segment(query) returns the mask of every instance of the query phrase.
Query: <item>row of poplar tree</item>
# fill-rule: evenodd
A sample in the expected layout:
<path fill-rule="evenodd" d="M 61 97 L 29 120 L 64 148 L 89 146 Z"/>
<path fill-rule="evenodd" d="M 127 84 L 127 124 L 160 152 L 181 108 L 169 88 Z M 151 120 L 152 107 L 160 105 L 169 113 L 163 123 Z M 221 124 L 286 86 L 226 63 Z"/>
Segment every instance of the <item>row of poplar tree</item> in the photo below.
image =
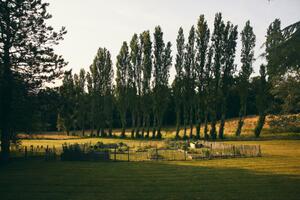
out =
<path fill-rule="evenodd" d="M 196 26 L 192 26 L 186 38 L 183 29 L 179 28 L 176 44 L 177 50 L 174 66 L 176 70 L 176 74 L 171 86 L 169 85 L 170 69 L 172 65 L 171 42 L 164 42 L 162 30 L 160 26 L 155 27 L 152 39 L 149 31 L 145 31 L 140 34 L 134 34 L 130 42 L 123 42 L 116 60 L 116 74 L 113 66 L 110 52 L 104 47 L 99 49 L 88 72 L 83 69 L 77 74 L 73 75 L 71 71 L 65 73 L 62 86 L 58 89 L 63 100 L 59 110 L 58 123 L 58 129 L 64 129 L 68 133 L 73 129 L 80 129 L 84 132 L 88 128 L 92 130 L 92 135 L 103 136 L 112 136 L 113 122 L 114 118 L 113 111 L 117 109 L 121 124 L 121 137 L 125 137 L 126 127 L 131 127 L 131 137 L 146 137 L 161 138 L 164 115 L 167 109 L 170 92 L 174 96 L 176 119 L 176 139 L 182 126 L 184 131 L 183 137 L 200 138 L 201 125 L 203 125 L 203 136 L 207 139 L 224 138 L 224 130 L 226 114 L 230 108 L 227 101 L 230 89 L 236 79 L 240 100 L 240 108 L 238 125 L 236 129 L 236 135 L 240 136 L 247 110 L 247 101 L 251 75 L 253 71 L 254 51 L 256 37 L 249 21 L 247 21 L 240 35 L 242 47 L 241 52 L 241 64 L 239 72 L 235 63 L 236 49 L 238 34 L 237 26 L 223 20 L 221 13 L 216 13 L 213 31 L 210 30 L 203 14 L 199 17 Z M 260 69 L 260 86 L 256 96 L 256 103 L 260 117 L 255 132 L 258 137 L 265 121 L 266 99 L 266 67 L 262 65 Z M 269 28 L 268 35 L 272 34 L 273 22 Z M 221 121 L 217 130 L 217 120 Z M 131 119 L 128 125 L 128 114 Z"/>

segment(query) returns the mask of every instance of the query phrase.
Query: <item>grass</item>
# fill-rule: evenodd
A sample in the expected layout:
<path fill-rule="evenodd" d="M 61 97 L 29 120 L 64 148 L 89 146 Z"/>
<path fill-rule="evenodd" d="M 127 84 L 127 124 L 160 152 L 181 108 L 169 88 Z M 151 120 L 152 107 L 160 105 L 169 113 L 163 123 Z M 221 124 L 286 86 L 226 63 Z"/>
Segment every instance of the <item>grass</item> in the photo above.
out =
<path fill-rule="evenodd" d="M 299 199 L 300 193 L 300 140 L 273 140 L 269 141 L 228 141 L 228 143 L 242 144 L 261 144 L 263 157 L 253 158 L 215 160 L 180 162 L 111 162 L 107 163 L 89 162 L 57 162 L 35 161 L 15 161 L 0 167 L 0 193 L 1 199 L 84 199 L 189 199 L 293 199 Z"/>
<path fill-rule="evenodd" d="M 235 137 L 235 133 L 237 126 L 238 122 L 238 118 L 230 119 L 226 120 L 225 126 L 224 133 L 225 138 L 232 140 L 248 140 L 254 138 L 254 131 L 258 118 L 257 116 L 249 116 L 245 118 L 241 136 L 238 138 Z M 79 139 L 83 136 L 81 131 L 71 131 L 72 136 L 67 136 L 66 133 L 60 132 L 41 132 L 30 134 L 19 134 L 19 137 L 23 139 L 49 139 L 53 140 L 55 139 L 60 140 Z M 273 133 L 269 125 L 271 118 L 272 117 L 268 116 L 260 137 L 265 140 L 274 139 L 300 139 L 300 133 Z M 176 133 L 175 127 L 164 127 L 162 130 L 162 137 L 166 139 L 171 139 L 175 137 Z M 121 135 L 120 129 L 114 129 L 113 132 L 114 135 L 119 136 Z M 129 139 L 131 135 L 131 128 L 126 128 L 126 135 Z M 91 130 L 85 130 L 85 136 L 89 136 L 91 134 Z M 203 124 L 201 127 L 201 137 L 204 138 L 203 131 Z M 179 134 L 182 138 L 183 134 L 183 128 L 182 126 Z M 193 135 L 197 134 L 196 133 L 196 128 L 194 125 L 193 131 Z M 187 126 L 187 134 L 189 137 L 190 130 Z M 219 123 L 217 123 L 217 131 L 219 128 Z M 150 130 L 150 137 L 152 136 L 152 132 Z"/>

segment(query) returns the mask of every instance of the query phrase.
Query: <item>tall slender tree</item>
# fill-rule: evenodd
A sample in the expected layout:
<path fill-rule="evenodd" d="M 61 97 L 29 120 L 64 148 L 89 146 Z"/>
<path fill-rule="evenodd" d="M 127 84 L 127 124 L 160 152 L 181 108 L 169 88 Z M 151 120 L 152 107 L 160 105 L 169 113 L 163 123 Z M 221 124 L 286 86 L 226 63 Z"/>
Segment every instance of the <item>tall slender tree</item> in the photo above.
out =
<path fill-rule="evenodd" d="M 65 73 L 62 86 L 60 88 L 61 101 L 60 110 L 59 112 L 63 122 L 63 127 L 66 129 L 63 131 L 66 131 L 67 135 L 70 135 L 70 132 L 73 126 L 74 122 L 75 115 L 74 111 L 75 103 L 75 95 L 74 82 L 73 78 L 72 71 L 67 71 Z"/>
<path fill-rule="evenodd" d="M 213 63 L 212 70 L 213 75 L 212 86 L 212 92 L 213 98 L 211 98 L 211 114 L 210 112 L 211 124 L 210 134 L 212 138 L 212 139 L 216 139 L 217 134 L 216 133 L 216 125 L 217 119 L 218 105 L 220 101 L 220 87 L 221 71 L 221 67 L 223 63 L 222 57 L 223 51 L 223 42 L 222 44 L 225 26 L 224 23 L 222 19 L 222 15 L 221 13 L 217 13 L 215 17 L 214 25 L 214 29 L 211 40 L 212 40 L 212 46 L 214 53 Z"/>
<path fill-rule="evenodd" d="M 183 99 L 183 73 L 184 57 L 185 43 L 184 39 L 184 35 L 182 27 L 180 27 L 178 33 L 177 40 L 177 50 L 176 61 L 175 65 L 176 73 L 175 78 L 173 82 L 173 90 L 175 99 L 176 109 L 176 134 L 175 138 L 178 139 L 179 137 L 180 128 L 181 120 L 181 115 Z"/>
<path fill-rule="evenodd" d="M 150 115 L 152 108 L 151 88 L 150 85 L 152 70 L 152 60 L 151 56 L 152 48 L 152 44 L 149 31 L 144 31 L 140 36 L 141 45 L 142 57 L 142 107 L 143 119 L 142 132 L 142 136 L 144 136 L 144 132 L 146 131 L 146 138 L 149 138 L 150 124 Z"/>
<path fill-rule="evenodd" d="M 131 62 L 128 79 L 129 81 L 128 91 L 129 95 L 130 108 L 132 117 L 132 136 L 133 138 L 136 131 L 136 137 L 139 137 L 139 133 L 140 119 L 140 106 L 141 84 L 141 50 L 139 42 L 138 34 L 134 34 L 130 43 L 130 58 Z"/>
<path fill-rule="evenodd" d="M 103 87 L 104 87 L 103 91 L 104 101 L 104 107 L 105 125 L 107 129 L 108 127 L 108 136 L 111 137 L 112 137 L 113 116 L 114 104 L 114 100 L 113 95 L 114 87 L 113 82 L 114 72 L 111 57 L 111 55 L 109 51 L 106 51 L 105 56 L 105 60 L 103 73 L 102 75 L 104 79 L 104 82 Z"/>
<path fill-rule="evenodd" d="M 112 83 L 113 71 L 111 57 L 109 51 L 105 48 L 99 48 L 95 57 L 93 63 L 90 68 L 92 80 L 92 88 L 93 94 L 92 92 L 93 100 L 92 98 L 93 103 L 94 117 L 93 121 L 95 122 L 95 127 L 97 131 L 97 136 L 106 136 L 105 129 L 107 126 L 107 117 L 109 114 L 107 113 L 108 105 L 104 104 L 107 103 L 106 99 L 110 95 L 112 88 Z"/>
<path fill-rule="evenodd" d="M 78 126 L 81 130 L 82 132 L 83 137 L 85 133 L 85 127 L 87 116 L 87 111 L 86 113 L 87 107 L 87 97 L 85 89 L 86 81 L 86 74 L 84 69 L 81 69 L 79 73 L 79 74 L 78 78 L 74 79 L 75 94 L 76 96 L 75 98 L 77 103 L 76 108 L 76 121 Z"/>
<path fill-rule="evenodd" d="M 184 105 L 184 121 L 185 126 L 184 131 L 184 135 L 186 135 L 186 123 L 189 122 L 190 129 L 190 133 L 189 137 L 192 138 L 193 136 L 193 122 L 195 99 L 195 30 L 194 26 L 192 26 L 189 33 L 188 40 L 188 41 L 185 48 L 186 48 L 184 64 L 184 94 L 185 98 Z"/>
<path fill-rule="evenodd" d="M 233 80 L 233 75 L 235 71 L 234 61 L 235 57 L 236 47 L 237 34 L 238 34 L 237 30 L 237 26 L 233 26 L 230 22 L 227 22 L 227 24 L 224 30 L 223 35 L 223 50 L 221 70 L 220 94 L 220 111 L 221 117 L 219 129 L 219 139 L 223 139 L 224 135 L 224 131 L 225 123 L 227 108 L 227 100 L 229 92 L 229 90 L 232 84 Z"/>
<path fill-rule="evenodd" d="M 207 63 L 205 64 L 204 75 L 204 79 L 203 83 L 204 87 L 204 92 L 203 90 L 204 96 L 203 106 L 204 108 L 204 137 L 205 139 L 209 139 L 208 129 L 208 125 L 209 115 L 212 111 L 211 106 L 212 108 L 212 99 L 214 98 L 212 94 L 212 69 L 212 63 L 213 53 L 213 49 L 211 46 L 208 51 L 207 58 Z"/>
<path fill-rule="evenodd" d="M 128 70 L 130 66 L 130 57 L 127 42 L 123 42 L 123 44 L 117 57 L 117 62 L 116 67 L 117 67 L 116 88 L 116 96 L 117 104 L 120 115 L 121 122 L 122 126 L 121 137 L 125 137 L 126 121 L 126 115 L 128 107 L 127 91 L 128 81 Z"/>
<path fill-rule="evenodd" d="M 153 137 L 161 138 L 162 137 L 161 133 L 161 129 L 163 118 L 166 108 L 168 102 L 169 88 L 168 90 L 169 69 L 172 63 L 171 48 L 171 43 L 169 42 L 165 45 L 163 38 L 163 33 L 160 26 L 156 26 L 154 34 L 154 76 L 153 85 L 154 105 L 153 109 L 154 113 L 154 127 L 156 126 L 156 130 L 153 131 Z M 156 135 L 156 131 L 157 129 L 157 137 Z"/>
<path fill-rule="evenodd" d="M 246 114 L 247 106 L 247 102 L 249 86 L 249 80 L 251 73 L 252 75 L 253 69 L 252 64 L 254 60 L 254 50 L 256 38 L 255 34 L 254 34 L 252 26 L 250 25 L 250 21 L 247 21 L 245 26 L 242 32 L 241 33 L 242 46 L 241 55 L 241 64 L 242 62 L 241 70 L 239 73 L 239 84 L 240 104 L 240 108 L 238 126 L 236 131 L 236 135 L 239 136 L 241 133 L 242 127 L 244 123 L 244 118 Z"/>
<path fill-rule="evenodd" d="M 196 83 L 197 87 L 196 106 L 196 116 L 195 114 L 196 122 L 196 139 L 200 139 L 201 118 L 204 118 L 205 112 L 206 107 L 204 103 L 206 97 L 205 94 L 205 86 L 206 88 L 205 81 L 205 69 L 206 59 L 208 51 L 208 46 L 210 35 L 210 31 L 208 27 L 207 23 L 204 17 L 204 15 L 200 15 L 199 19 L 198 20 L 196 34 L 196 49 L 197 53 L 196 60 Z"/>
<path fill-rule="evenodd" d="M 266 80 L 266 67 L 263 65 L 261 65 L 260 68 L 260 78 L 259 85 L 257 93 L 256 100 L 257 109 L 259 113 L 259 118 L 256 125 L 254 132 L 255 137 L 259 137 L 262 129 L 264 125 L 266 116 L 267 104 L 267 98 L 268 88 Z"/>

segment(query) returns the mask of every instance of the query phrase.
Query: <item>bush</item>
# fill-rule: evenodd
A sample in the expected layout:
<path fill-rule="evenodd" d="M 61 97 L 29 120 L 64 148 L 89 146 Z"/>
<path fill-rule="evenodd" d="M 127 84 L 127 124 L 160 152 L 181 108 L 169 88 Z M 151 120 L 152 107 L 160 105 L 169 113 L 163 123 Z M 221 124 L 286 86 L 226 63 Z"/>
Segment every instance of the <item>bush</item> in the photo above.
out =
<path fill-rule="evenodd" d="M 61 155 L 61 160 L 66 161 L 84 161 L 91 160 L 96 161 L 105 160 L 109 160 L 109 150 L 107 149 L 97 149 L 99 148 L 98 145 L 91 146 L 86 144 L 80 145 L 78 144 L 66 145 L 67 144 L 63 145 L 63 151 Z"/>
<path fill-rule="evenodd" d="M 269 123 L 271 131 L 276 133 L 277 132 L 300 132 L 300 115 L 282 115 L 278 116 L 273 116 L 269 117 L 271 118 Z"/>

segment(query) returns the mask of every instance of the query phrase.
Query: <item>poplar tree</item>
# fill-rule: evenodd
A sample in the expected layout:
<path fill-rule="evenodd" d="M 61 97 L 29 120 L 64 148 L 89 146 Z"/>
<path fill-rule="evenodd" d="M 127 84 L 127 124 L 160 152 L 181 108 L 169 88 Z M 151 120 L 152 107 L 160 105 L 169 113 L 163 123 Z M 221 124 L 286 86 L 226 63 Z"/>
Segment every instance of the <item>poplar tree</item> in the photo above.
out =
<path fill-rule="evenodd" d="M 205 69 L 206 59 L 208 51 L 208 45 L 210 36 L 210 32 L 206 21 L 204 17 L 204 15 L 200 15 L 199 19 L 198 20 L 196 32 L 196 53 L 197 51 L 196 60 L 196 83 L 197 87 L 196 106 L 196 139 L 200 139 L 201 118 L 205 118 L 205 114 L 206 106 L 204 102 L 206 97 L 205 92 L 207 85 L 206 83 L 205 85 L 205 79 L 210 77 L 205 77 Z"/>
<path fill-rule="evenodd" d="M 109 51 L 106 51 L 105 57 L 105 61 L 103 73 L 102 75 L 104 79 L 104 85 L 103 83 L 104 89 L 103 88 L 104 102 L 104 107 L 105 125 L 107 129 L 108 127 L 108 136 L 111 137 L 112 137 L 113 116 L 114 104 L 114 100 L 113 96 L 114 86 L 113 84 L 114 72 L 111 57 L 111 55 Z"/>
<path fill-rule="evenodd" d="M 16 77 L 27 85 L 27 93 L 31 92 L 41 88 L 45 82 L 49 82 L 62 75 L 62 69 L 66 64 L 62 57 L 54 53 L 54 47 L 59 44 L 66 32 L 64 27 L 57 33 L 54 29 L 46 23 L 51 17 L 47 10 L 49 4 L 41 1 L 21 0 L 2 0 L 0 3 L 0 59 L 1 63 L 0 68 L 0 121 L 1 143 L 1 159 L 6 162 L 9 158 L 10 141 L 14 133 L 12 125 L 12 103 L 16 100 L 13 95 L 17 85 L 13 83 Z"/>
<path fill-rule="evenodd" d="M 154 76 L 153 85 L 154 107 L 154 122 L 153 127 L 156 127 L 153 132 L 152 138 L 153 137 L 161 138 L 161 129 L 163 117 L 168 103 L 168 95 L 169 91 L 168 86 L 169 73 L 169 69 L 172 63 L 171 48 L 171 43 L 169 42 L 165 45 L 163 38 L 163 33 L 161 30 L 160 26 L 156 26 L 154 34 L 154 53 L 153 51 L 154 57 Z M 156 129 L 157 131 L 157 137 L 156 134 Z"/>
<path fill-rule="evenodd" d="M 142 129 L 142 136 L 144 136 L 144 132 L 146 131 L 146 133 L 145 137 L 149 139 L 150 125 L 150 115 L 152 108 L 152 100 L 150 84 L 152 72 L 152 60 L 151 56 L 152 48 L 152 44 L 149 31 L 144 31 L 140 36 L 141 45 L 142 61 L 142 107 L 143 118 Z"/>
<path fill-rule="evenodd" d="M 126 115 L 128 107 L 127 91 L 128 81 L 128 70 L 130 66 L 130 59 L 128 47 L 127 42 L 124 41 L 119 53 L 117 57 L 117 62 L 116 66 L 117 70 L 116 75 L 116 94 L 117 106 L 119 111 L 122 128 L 121 135 L 121 137 L 125 137 L 126 121 Z"/>
<path fill-rule="evenodd" d="M 211 40 L 212 40 L 212 48 L 214 52 L 214 56 L 213 60 L 212 71 L 213 79 L 211 85 L 212 83 L 212 86 L 211 111 L 210 113 L 211 123 L 210 136 L 211 134 L 212 139 L 216 139 L 217 134 L 216 133 L 216 123 L 217 119 L 218 105 L 220 101 L 220 85 L 221 71 L 221 67 L 223 63 L 222 59 L 223 51 L 223 35 L 225 26 L 223 21 L 222 18 L 222 14 L 220 13 L 215 14 L 214 29 Z"/>
<path fill-rule="evenodd" d="M 87 98 L 85 89 L 86 81 L 86 74 L 84 69 L 81 69 L 78 77 L 75 73 L 74 78 L 75 95 L 76 104 L 78 104 L 74 107 L 76 107 L 75 113 L 76 117 L 75 116 L 76 120 L 77 126 L 81 129 L 83 137 L 85 133 L 85 127 L 87 116 L 87 111 L 86 113 L 87 107 Z"/>
<path fill-rule="evenodd" d="M 227 108 L 227 101 L 229 90 L 231 87 L 233 78 L 233 74 L 235 71 L 234 59 L 235 59 L 236 46 L 237 34 L 238 34 L 237 30 L 237 26 L 233 26 L 230 22 L 227 22 L 226 26 L 223 33 L 223 39 L 222 44 L 223 48 L 222 63 L 221 67 L 220 98 L 220 102 L 221 106 L 220 111 L 221 116 L 219 130 L 219 139 L 223 139 L 224 135 L 224 131 L 225 123 Z"/>
<path fill-rule="evenodd" d="M 110 105 L 111 104 L 105 105 L 109 102 L 106 99 L 111 95 L 112 85 L 113 71 L 111 57 L 109 51 L 105 48 L 99 48 L 95 57 L 93 63 L 90 68 L 92 81 L 92 86 L 93 104 L 93 108 L 94 116 L 93 114 L 95 124 L 94 124 L 97 131 L 97 136 L 102 136 L 102 137 L 106 136 L 105 129 L 109 120 L 108 119 L 110 114 L 108 113 L 112 109 L 109 109 Z"/>
<path fill-rule="evenodd" d="M 89 127 L 91 130 L 90 136 L 92 137 L 94 136 L 95 122 L 95 98 L 94 93 L 93 80 L 92 76 L 90 72 L 87 72 L 86 76 L 87 88 L 87 93 L 88 91 L 87 97 L 89 101 L 88 107 L 87 111 L 88 115 L 87 119 L 89 124 Z"/>
<path fill-rule="evenodd" d="M 175 78 L 173 82 L 173 90 L 175 98 L 176 110 L 176 134 L 175 138 L 178 139 L 179 137 L 180 128 L 181 120 L 181 115 L 183 99 L 183 73 L 184 57 L 185 43 L 184 39 L 184 35 L 182 27 L 180 27 L 178 33 L 177 40 L 177 50 L 176 61 L 175 65 L 176 73 Z"/>
<path fill-rule="evenodd" d="M 129 98 L 128 99 L 130 103 L 130 107 L 132 118 L 132 136 L 133 138 L 136 131 L 136 137 L 139 137 L 140 115 L 140 106 L 141 84 L 141 50 L 139 42 L 138 34 L 134 34 L 130 43 L 130 58 L 131 62 L 128 79 L 129 81 L 130 79 L 128 87 Z"/>
<path fill-rule="evenodd" d="M 60 110 L 59 112 L 61 117 L 64 124 L 63 127 L 66 129 L 63 131 L 66 131 L 67 135 L 70 135 L 70 132 L 74 124 L 75 112 L 74 113 L 75 101 L 75 95 L 74 82 L 73 78 L 72 71 L 69 71 L 65 72 L 63 80 L 62 85 L 59 90 L 60 91 L 61 101 Z"/>
<path fill-rule="evenodd" d="M 252 75 L 253 69 L 252 64 L 254 60 L 254 49 L 255 45 L 256 37 L 250 24 L 250 21 L 247 21 L 245 26 L 242 32 L 241 33 L 242 46 L 241 55 L 241 64 L 242 62 L 241 70 L 239 73 L 239 86 L 240 104 L 239 119 L 236 134 L 238 137 L 241 133 L 242 127 L 244 123 L 244 118 L 246 114 L 247 106 L 247 102 L 249 86 L 249 80 L 251 73 Z"/>
<path fill-rule="evenodd" d="M 195 101 L 195 30 L 194 26 L 192 26 L 189 33 L 188 40 L 186 46 L 184 65 L 184 76 L 183 74 L 184 80 L 184 132 L 184 137 L 186 137 L 186 126 L 187 122 L 189 122 L 190 128 L 190 133 L 189 137 L 192 138 L 193 136 L 193 116 Z"/>
<path fill-rule="evenodd" d="M 208 128 L 209 115 L 212 111 L 212 99 L 214 98 L 212 94 L 212 69 L 212 63 L 213 53 L 213 49 L 211 46 L 208 51 L 207 57 L 207 61 L 205 65 L 204 72 L 204 95 L 203 108 L 204 106 L 204 137 L 205 139 L 209 139 Z"/>

